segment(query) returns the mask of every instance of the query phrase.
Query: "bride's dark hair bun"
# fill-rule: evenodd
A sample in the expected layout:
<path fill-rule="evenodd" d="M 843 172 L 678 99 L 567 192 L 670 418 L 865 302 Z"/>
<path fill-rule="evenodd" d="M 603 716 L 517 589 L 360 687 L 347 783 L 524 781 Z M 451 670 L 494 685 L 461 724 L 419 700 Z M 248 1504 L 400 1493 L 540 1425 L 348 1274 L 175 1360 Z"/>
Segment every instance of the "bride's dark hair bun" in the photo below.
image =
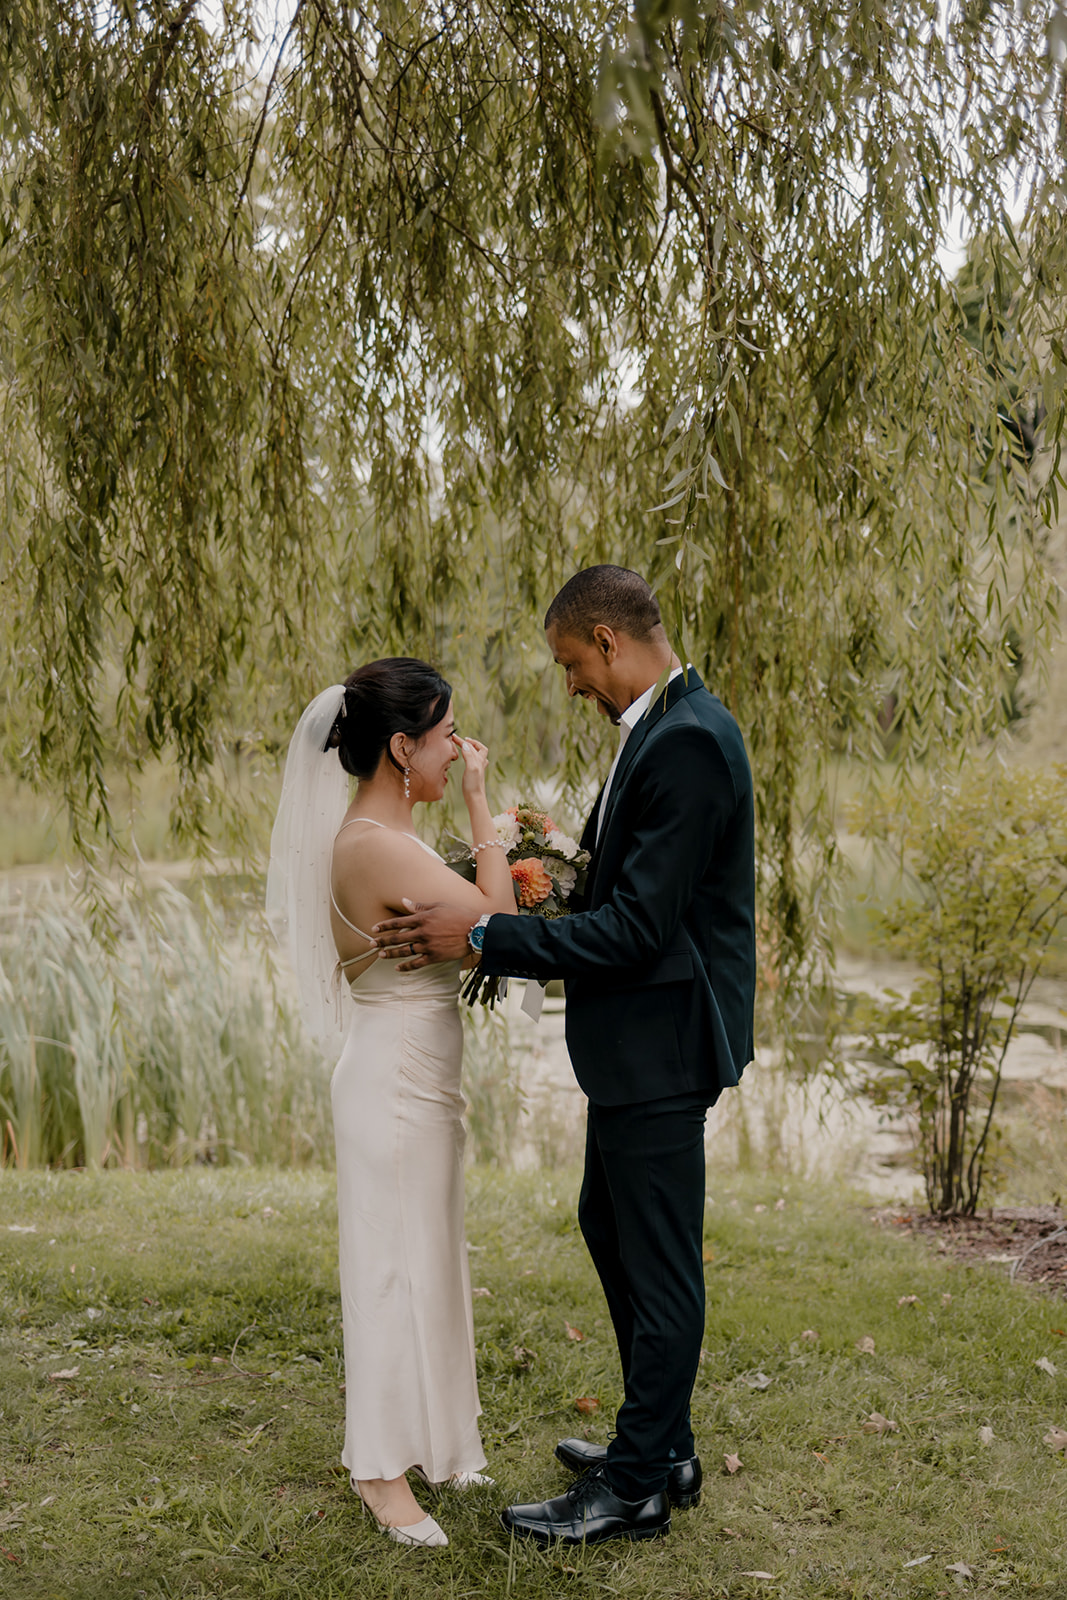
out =
<path fill-rule="evenodd" d="M 444 718 L 452 697 L 451 685 L 427 662 L 412 658 L 386 658 L 361 666 L 345 680 L 345 700 L 326 742 L 325 749 L 336 748 L 344 771 L 360 779 L 369 779 L 377 769 L 384 751 L 393 765 L 401 769 L 388 746 L 392 735 L 401 731 L 417 742 Z"/>

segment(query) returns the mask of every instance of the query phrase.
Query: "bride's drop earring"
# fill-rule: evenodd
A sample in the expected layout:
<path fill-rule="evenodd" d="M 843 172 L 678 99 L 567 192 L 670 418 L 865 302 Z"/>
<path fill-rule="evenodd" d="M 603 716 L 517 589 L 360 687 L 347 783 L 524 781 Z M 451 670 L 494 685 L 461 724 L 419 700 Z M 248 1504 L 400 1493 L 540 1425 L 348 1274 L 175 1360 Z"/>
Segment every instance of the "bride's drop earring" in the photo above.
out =
<path fill-rule="evenodd" d="M 404 766 L 404 787 L 405 799 L 410 801 L 411 795 L 410 785 L 411 775 L 411 771 L 410 767 Z"/>

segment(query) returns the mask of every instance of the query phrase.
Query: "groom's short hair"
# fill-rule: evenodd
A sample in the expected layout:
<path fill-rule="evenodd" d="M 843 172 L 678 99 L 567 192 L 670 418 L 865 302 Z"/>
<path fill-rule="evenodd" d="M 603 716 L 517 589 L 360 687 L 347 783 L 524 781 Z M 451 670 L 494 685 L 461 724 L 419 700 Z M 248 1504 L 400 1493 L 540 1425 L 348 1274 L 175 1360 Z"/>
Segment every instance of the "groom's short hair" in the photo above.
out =
<path fill-rule="evenodd" d="M 639 574 L 621 567 L 604 564 L 582 569 L 570 578 L 552 600 L 545 617 L 545 629 L 552 625 L 559 634 L 588 643 L 596 626 L 600 623 L 643 643 L 649 640 L 655 628 L 662 626 L 659 606 L 649 585 Z"/>

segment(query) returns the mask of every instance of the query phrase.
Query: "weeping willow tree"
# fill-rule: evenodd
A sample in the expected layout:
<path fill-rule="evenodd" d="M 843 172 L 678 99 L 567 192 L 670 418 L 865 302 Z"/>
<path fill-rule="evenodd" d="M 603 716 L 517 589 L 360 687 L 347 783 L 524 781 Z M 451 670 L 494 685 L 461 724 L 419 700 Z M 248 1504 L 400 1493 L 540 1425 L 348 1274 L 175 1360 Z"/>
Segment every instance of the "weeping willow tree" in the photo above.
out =
<path fill-rule="evenodd" d="M 656 585 L 672 635 L 742 722 L 757 778 L 763 898 L 786 972 L 804 958 L 833 841 L 820 770 L 831 749 L 919 762 L 994 733 L 1018 644 L 1037 652 L 1056 612 L 1042 545 L 1056 508 L 1065 375 L 1064 14 L 1055 5 L 916 0 L 636 0 L 461 0 L 422 6 L 295 0 L 268 24 L 254 0 L 201 8 L 192 0 L 6 0 L 0 20 L 0 450 L 5 485 L 1 585 L 5 761 L 66 800 L 77 844 L 88 854 L 109 828 L 108 773 L 166 756 L 179 772 L 175 826 L 195 837 L 221 803 L 227 749 L 273 762 L 301 703 L 357 659 L 400 650 L 432 656 L 457 683 L 461 715 L 496 716 L 512 771 L 587 773 L 602 732 L 565 715 L 539 635 L 553 588 L 580 563 L 609 559 L 642 569 Z M 964 288 L 947 275 L 939 248 L 950 213 L 980 246 Z"/>

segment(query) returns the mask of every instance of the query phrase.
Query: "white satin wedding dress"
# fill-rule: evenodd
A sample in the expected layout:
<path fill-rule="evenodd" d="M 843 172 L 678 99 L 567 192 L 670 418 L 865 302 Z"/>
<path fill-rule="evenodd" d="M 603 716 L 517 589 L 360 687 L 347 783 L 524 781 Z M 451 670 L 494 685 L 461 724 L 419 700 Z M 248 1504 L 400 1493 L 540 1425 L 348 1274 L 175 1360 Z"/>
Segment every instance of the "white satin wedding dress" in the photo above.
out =
<path fill-rule="evenodd" d="M 479 1414 L 469 1270 L 464 1231 L 462 1053 L 462 1026 L 457 1009 L 461 965 L 453 961 L 402 974 L 396 962 L 379 959 L 350 983 L 354 1013 L 331 1084 L 337 1161 L 340 1272 L 346 1383 L 346 1432 L 342 1460 L 352 1479 L 394 1479 L 417 1464 L 432 1483 L 480 1470 L 487 1464 L 476 1422 Z"/>

